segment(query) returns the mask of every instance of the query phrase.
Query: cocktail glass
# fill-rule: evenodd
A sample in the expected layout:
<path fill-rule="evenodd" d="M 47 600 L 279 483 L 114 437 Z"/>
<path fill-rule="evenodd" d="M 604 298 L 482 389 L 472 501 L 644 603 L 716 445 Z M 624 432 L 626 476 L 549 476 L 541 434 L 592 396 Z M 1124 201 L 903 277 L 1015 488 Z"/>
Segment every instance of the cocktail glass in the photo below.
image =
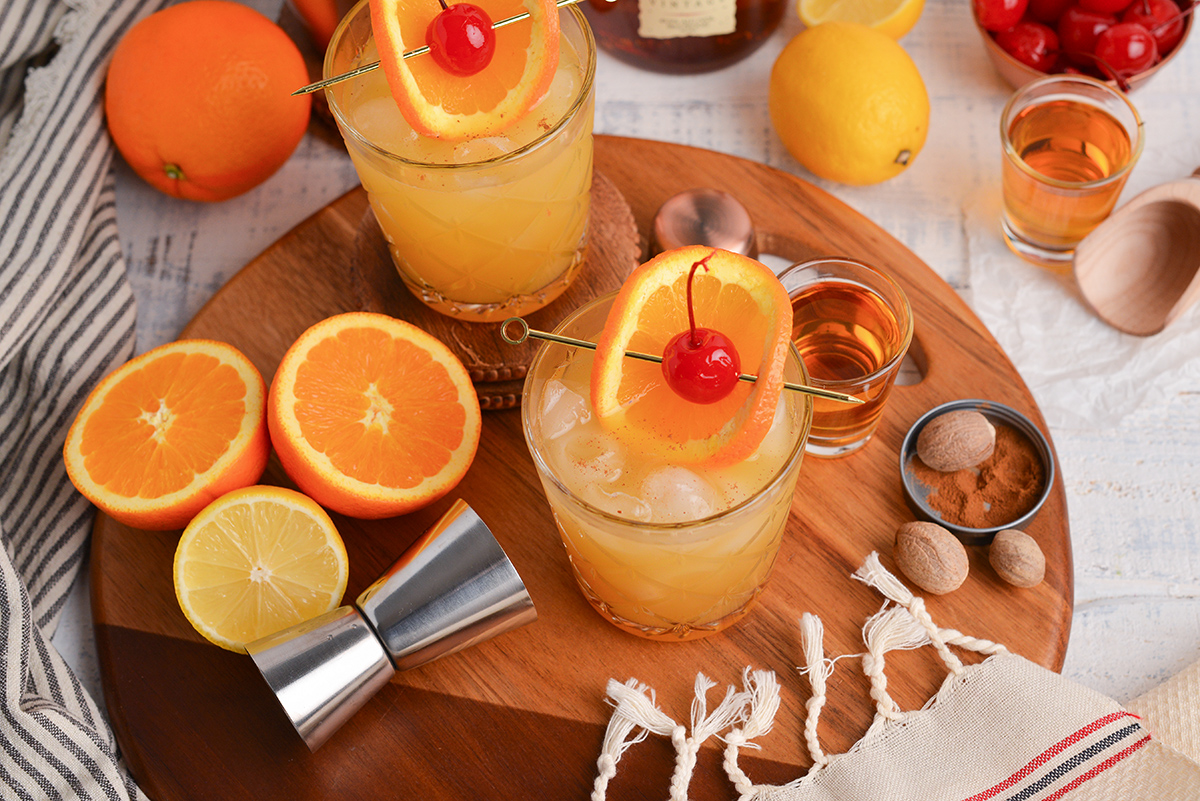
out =
<path fill-rule="evenodd" d="M 454 143 L 421 136 L 403 119 L 381 68 L 326 88 L 330 107 L 400 275 L 409 290 L 430 308 L 466 321 L 487 322 L 534 311 L 550 303 L 567 288 L 583 264 L 586 251 L 592 173 L 595 52 L 593 36 L 580 10 L 572 6 L 561 11 L 560 58 L 554 82 L 545 99 L 503 135 Z M 378 58 L 367 0 L 361 0 L 338 26 L 325 56 L 324 76 L 339 75 Z"/>
<path fill-rule="evenodd" d="M 666 462 L 619 441 L 601 428 L 592 411 L 589 386 L 594 352 L 584 348 L 549 343 L 542 346 L 529 368 L 522 398 L 523 430 L 582 595 L 601 616 L 625 631 L 651 639 L 686 640 L 706 636 L 727 628 L 748 612 L 766 584 L 783 538 L 812 416 L 810 396 L 784 390 L 772 428 L 753 457 L 725 468 L 695 469 Z M 581 308 L 561 323 L 556 334 L 595 341 L 602 329 L 615 295 L 606 295 Z M 807 375 L 798 353 L 792 347 L 785 375 L 789 382 L 806 383 Z"/>

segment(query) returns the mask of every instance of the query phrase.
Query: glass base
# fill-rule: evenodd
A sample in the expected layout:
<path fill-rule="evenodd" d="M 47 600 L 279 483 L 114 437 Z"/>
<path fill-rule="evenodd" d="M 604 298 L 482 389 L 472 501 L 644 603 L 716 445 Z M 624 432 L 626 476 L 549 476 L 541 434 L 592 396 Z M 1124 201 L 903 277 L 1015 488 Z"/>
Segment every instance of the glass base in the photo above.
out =
<path fill-rule="evenodd" d="M 658 641 L 689 641 L 701 639 L 725 630 L 743 618 L 752 608 L 762 590 L 761 585 L 744 605 L 717 620 L 701 624 L 676 623 L 672 625 L 652 626 L 632 621 L 613 611 L 611 607 L 594 593 L 572 564 L 572 573 L 584 597 L 596 612 L 607 621 L 623 631 L 647 639 Z"/>
<path fill-rule="evenodd" d="M 1051 270 L 1058 273 L 1067 273 L 1072 269 L 1074 252 L 1074 247 L 1063 249 L 1052 249 L 1033 244 L 1020 237 L 1010 225 L 1007 219 L 1002 216 L 1001 223 L 1001 228 L 1006 244 L 1012 252 L 1026 261 Z"/>
<path fill-rule="evenodd" d="M 847 443 L 843 442 L 837 443 L 824 443 L 819 440 L 814 440 L 811 434 L 805 445 L 805 454 L 820 458 L 836 458 L 846 456 L 859 450 L 870 441 L 872 434 L 867 435 L 861 439 Z"/>
<path fill-rule="evenodd" d="M 416 298 L 431 309 L 444 315 L 467 322 L 482 323 L 500 322 L 510 317 L 527 315 L 550 304 L 566 291 L 578 274 L 586 259 L 587 247 L 578 250 L 575 258 L 563 274 L 549 284 L 532 293 L 513 296 L 503 301 L 494 303 L 474 303 L 456 300 L 445 295 L 433 287 L 413 280 L 398 267 L 397 271 L 406 287 Z"/>

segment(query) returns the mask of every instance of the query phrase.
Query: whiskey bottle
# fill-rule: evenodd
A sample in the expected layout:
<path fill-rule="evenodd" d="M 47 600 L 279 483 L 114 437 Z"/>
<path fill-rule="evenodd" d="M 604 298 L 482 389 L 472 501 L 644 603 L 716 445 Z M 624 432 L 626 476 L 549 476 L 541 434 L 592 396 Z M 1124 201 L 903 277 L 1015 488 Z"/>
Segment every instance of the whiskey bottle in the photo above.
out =
<path fill-rule="evenodd" d="M 732 64 L 753 53 L 780 24 L 788 0 L 585 0 L 581 5 L 594 31 L 600 47 L 620 60 L 648 70 L 679 74 L 712 71 Z"/>

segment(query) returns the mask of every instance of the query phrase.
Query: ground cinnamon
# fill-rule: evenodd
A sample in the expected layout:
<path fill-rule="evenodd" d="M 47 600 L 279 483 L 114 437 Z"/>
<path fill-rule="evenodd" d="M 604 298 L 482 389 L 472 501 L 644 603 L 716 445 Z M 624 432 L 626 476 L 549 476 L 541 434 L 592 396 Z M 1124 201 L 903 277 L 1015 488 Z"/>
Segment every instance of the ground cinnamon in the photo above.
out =
<path fill-rule="evenodd" d="M 991 457 L 975 467 L 948 473 L 933 470 L 914 456 L 912 462 L 914 478 L 931 489 L 924 501 L 948 523 L 971 528 L 989 528 L 1013 522 L 1027 513 L 1035 506 L 1044 488 L 1045 468 L 1032 442 L 1023 434 L 1011 426 L 993 421 L 996 429 L 996 444 Z"/>

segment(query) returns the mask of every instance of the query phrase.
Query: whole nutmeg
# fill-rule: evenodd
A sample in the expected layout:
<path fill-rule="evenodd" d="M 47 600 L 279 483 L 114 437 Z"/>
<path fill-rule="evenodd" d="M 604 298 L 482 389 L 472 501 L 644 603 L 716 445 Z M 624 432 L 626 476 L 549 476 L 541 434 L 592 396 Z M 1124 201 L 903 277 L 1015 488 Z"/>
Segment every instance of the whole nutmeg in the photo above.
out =
<path fill-rule="evenodd" d="M 901 571 L 915 584 L 928 592 L 939 595 L 945 594 L 959 588 L 967 577 L 969 565 L 966 549 L 956 537 L 943 527 L 929 522 L 910 522 L 902 525 L 897 529 L 893 555 Z"/>
<path fill-rule="evenodd" d="M 1024 588 L 1036 586 L 1043 580 L 1045 572 L 1045 557 L 1040 547 L 1034 538 L 1022 531 L 1011 529 L 999 531 L 995 536 L 989 548 L 989 562 L 1003 580 L 1015 586 Z"/>
<path fill-rule="evenodd" d="M 996 432 L 994 427 L 983 414 L 975 410 L 962 409 L 941 414 L 927 423 L 918 435 L 916 446 L 918 456 L 925 465 L 940 472 L 952 472 L 972 467 L 981 463 L 991 456 L 995 446 Z"/>

